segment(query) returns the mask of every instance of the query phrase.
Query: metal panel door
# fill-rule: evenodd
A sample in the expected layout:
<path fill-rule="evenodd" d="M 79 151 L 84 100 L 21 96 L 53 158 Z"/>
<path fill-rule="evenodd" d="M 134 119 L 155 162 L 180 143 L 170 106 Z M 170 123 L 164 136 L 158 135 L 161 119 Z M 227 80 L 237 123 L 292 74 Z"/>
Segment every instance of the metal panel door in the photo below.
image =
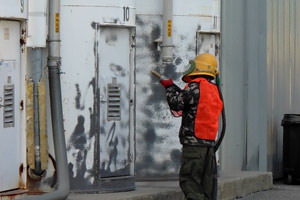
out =
<path fill-rule="evenodd" d="M 101 177 L 123 176 L 130 175 L 130 164 L 131 160 L 130 145 L 130 75 L 131 44 L 130 29 L 124 28 L 102 26 L 100 29 L 99 56 L 99 74 L 100 96 L 100 173 Z"/>
<path fill-rule="evenodd" d="M 20 94 L 20 45 L 19 43 L 20 39 L 20 25 L 18 22 L 10 21 L 4 21 L 0 20 L 0 106 L 0 155 L 1 159 L 0 172 L 0 191 L 15 189 L 19 187 L 19 169 L 21 165 L 20 138 L 20 112 L 19 108 Z"/>

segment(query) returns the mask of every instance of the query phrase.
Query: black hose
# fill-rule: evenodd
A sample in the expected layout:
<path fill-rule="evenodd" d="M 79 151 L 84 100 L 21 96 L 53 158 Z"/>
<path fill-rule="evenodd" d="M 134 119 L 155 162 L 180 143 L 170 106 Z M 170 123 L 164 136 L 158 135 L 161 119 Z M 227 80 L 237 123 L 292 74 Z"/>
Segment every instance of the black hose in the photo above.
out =
<path fill-rule="evenodd" d="M 226 120 L 225 109 L 223 96 L 219 85 L 217 82 L 217 86 L 220 97 L 223 103 L 223 108 L 221 113 L 222 119 L 222 129 L 220 135 L 220 136 L 217 141 L 215 147 L 215 152 L 217 151 L 219 147 L 222 142 L 223 139 L 225 135 L 226 127 Z"/>

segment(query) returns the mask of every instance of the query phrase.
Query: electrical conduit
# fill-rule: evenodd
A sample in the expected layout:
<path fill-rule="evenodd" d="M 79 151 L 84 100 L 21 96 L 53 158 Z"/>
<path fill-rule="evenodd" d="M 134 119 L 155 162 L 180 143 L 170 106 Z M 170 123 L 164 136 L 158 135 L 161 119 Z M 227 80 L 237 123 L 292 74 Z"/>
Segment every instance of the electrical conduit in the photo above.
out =
<path fill-rule="evenodd" d="M 162 47 L 162 63 L 165 64 L 171 64 L 173 61 L 173 36 L 172 32 L 173 22 L 173 0 L 163 0 L 163 39 L 161 47 Z"/>

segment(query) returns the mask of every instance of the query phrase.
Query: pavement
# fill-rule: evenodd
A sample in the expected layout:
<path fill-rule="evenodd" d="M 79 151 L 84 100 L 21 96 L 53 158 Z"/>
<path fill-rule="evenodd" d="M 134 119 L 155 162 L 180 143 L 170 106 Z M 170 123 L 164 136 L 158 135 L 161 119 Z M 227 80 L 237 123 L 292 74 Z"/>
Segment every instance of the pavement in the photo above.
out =
<path fill-rule="evenodd" d="M 253 193 L 243 198 L 239 199 L 240 200 L 299 200 L 300 198 L 300 185 L 287 185 L 280 182 L 281 183 L 275 183 L 273 188 L 270 190 Z"/>
<path fill-rule="evenodd" d="M 184 200 L 184 197 L 180 189 L 177 181 L 144 181 L 142 182 L 136 182 L 136 189 L 132 191 L 111 193 L 71 193 L 67 199 L 68 200 L 135 200 Z M 228 200 L 246 197 L 248 195 L 250 195 L 256 192 L 270 190 L 273 188 L 273 182 L 272 173 L 268 172 L 252 172 L 248 171 L 246 172 L 222 173 L 218 180 L 218 200 Z"/>

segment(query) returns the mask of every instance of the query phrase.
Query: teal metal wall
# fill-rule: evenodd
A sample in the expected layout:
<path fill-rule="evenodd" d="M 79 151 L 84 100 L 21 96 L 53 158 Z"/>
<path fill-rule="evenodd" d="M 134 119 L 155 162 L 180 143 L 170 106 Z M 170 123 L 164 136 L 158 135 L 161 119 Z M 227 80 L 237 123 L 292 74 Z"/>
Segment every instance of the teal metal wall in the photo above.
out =
<path fill-rule="evenodd" d="M 266 170 L 266 163 L 267 111 L 266 104 L 267 106 L 266 55 L 266 2 L 261 0 L 227 0 L 222 2 L 222 14 L 221 18 L 222 30 L 222 42 L 221 71 L 223 84 L 222 87 L 224 95 L 227 120 L 227 129 L 225 139 L 222 145 L 221 154 L 221 167 L 223 171 L 252 170 Z"/>
<path fill-rule="evenodd" d="M 300 73 L 300 28 L 300 1 L 296 0 L 267 0 L 267 53 L 267 65 L 268 107 L 268 169 L 273 171 L 276 178 L 282 175 L 282 155 L 283 133 L 283 128 L 281 125 L 281 121 L 285 113 L 300 113 L 300 108 L 299 104 L 300 96 L 300 79 L 298 78 Z"/>
<path fill-rule="evenodd" d="M 272 171 L 275 178 L 282 176 L 282 159 L 283 129 L 281 125 L 281 121 L 285 113 L 300 113 L 300 108 L 298 104 L 300 97 L 300 80 L 296 78 L 300 73 L 300 24 L 300 12 L 300 0 L 227 0 L 222 2 L 222 57 L 221 61 L 223 85 L 223 91 L 226 103 L 228 127 L 226 136 L 222 146 L 221 161 L 222 170 L 265 170 Z"/>

